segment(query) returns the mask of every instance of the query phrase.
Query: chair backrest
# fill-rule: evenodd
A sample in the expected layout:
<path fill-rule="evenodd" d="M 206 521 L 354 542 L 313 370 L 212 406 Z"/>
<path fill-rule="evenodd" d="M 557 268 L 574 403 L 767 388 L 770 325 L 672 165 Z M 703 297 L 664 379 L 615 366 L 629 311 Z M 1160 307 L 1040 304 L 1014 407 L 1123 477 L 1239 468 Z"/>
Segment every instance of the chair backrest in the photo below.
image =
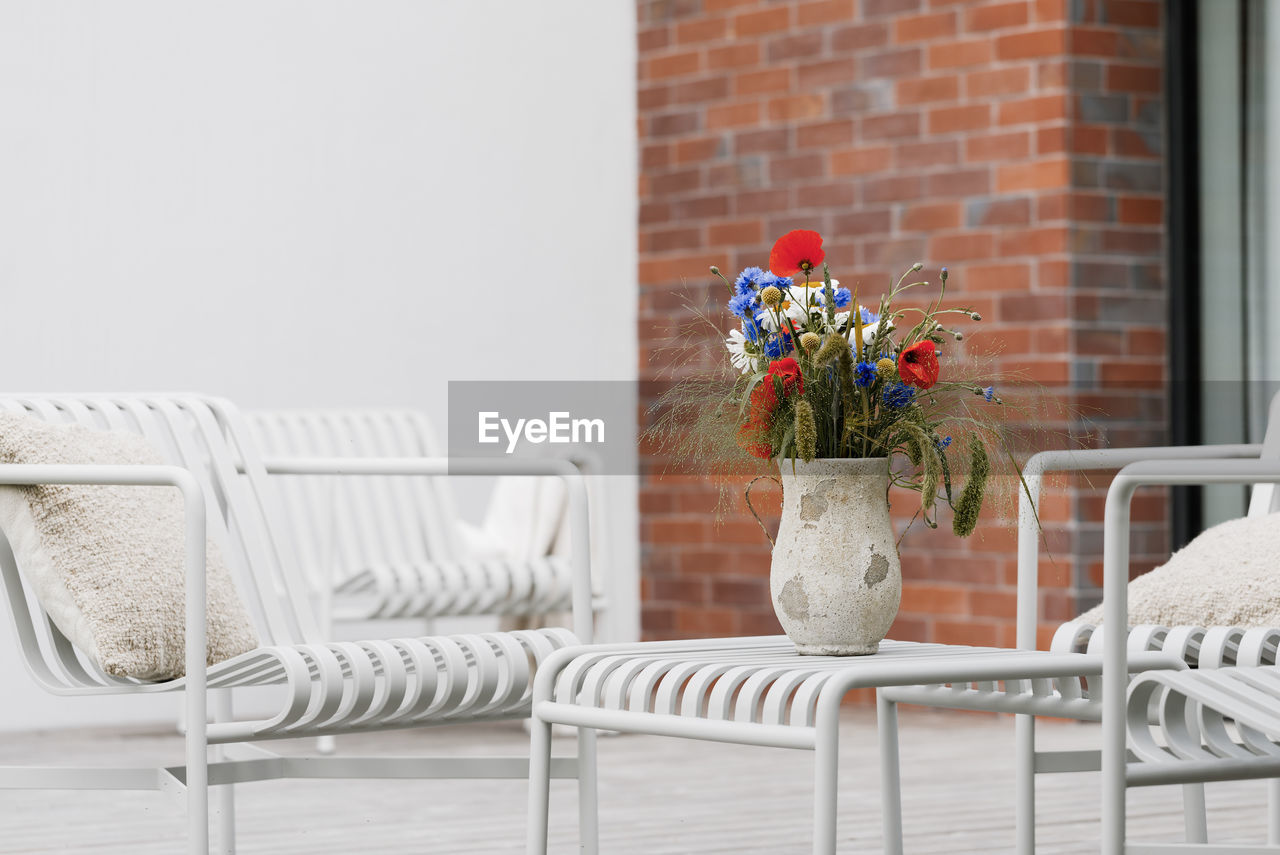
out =
<path fill-rule="evenodd" d="M 447 479 L 380 476 L 298 476 L 273 478 L 274 495 L 280 500 L 279 517 L 286 523 L 298 561 L 312 579 L 312 585 L 329 586 L 347 574 L 372 566 L 447 561 L 460 557 L 455 510 Z M 258 411 L 245 414 L 257 447 L 268 457 L 406 457 L 441 456 L 434 433 L 423 413 L 400 409 Z"/>
<path fill-rule="evenodd" d="M 317 622 L 308 605 L 306 580 L 282 560 L 269 524 L 264 492 L 266 474 L 239 412 L 229 402 L 199 395 L 0 395 L 0 409 L 25 413 L 51 421 L 81 424 L 89 428 L 131 432 L 143 436 L 169 462 L 193 472 L 204 490 L 208 512 L 208 538 L 219 546 L 263 645 L 321 641 Z M 22 645 L 22 653 L 37 680 L 53 692 L 91 688 L 121 690 L 137 682 L 106 675 L 84 657 L 80 657 L 44 613 L 24 584 L 6 541 L 0 552 L 0 578 Z"/>

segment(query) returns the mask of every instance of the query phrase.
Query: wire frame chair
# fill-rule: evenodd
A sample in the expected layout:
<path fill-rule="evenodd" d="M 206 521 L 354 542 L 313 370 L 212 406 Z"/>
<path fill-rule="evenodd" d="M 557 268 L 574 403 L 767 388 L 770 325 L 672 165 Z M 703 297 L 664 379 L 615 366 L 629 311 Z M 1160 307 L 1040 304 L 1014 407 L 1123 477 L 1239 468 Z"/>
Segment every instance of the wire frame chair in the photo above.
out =
<path fill-rule="evenodd" d="M 309 570 L 318 612 L 339 621 L 474 616 L 537 616 L 570 610 L 573 579 L 568 561 L 559 556 L 470 558 L 462 544 L 452 491 L 444 478 L 412 479 L 362 476 L 282 479 L 276 494 L 300 564 Z M 271 456 L 439 457 L 439 446 L 429 421 L 421 412 L 398 409 L 256 411 L 246 415 L 257 446 Z"/>
<path fill-rule="evenodd" d="M 1103 626 L 1075 620 L 1058 627 L 1050 644 L 1051 651 L 1103 654 L 1106 667 L 1102 680 L 1019 682 L 957 686 L 925 686 L 881 690 L 882 702 L 1024 713 L 1016 718 L 1017 851 L 1024 855 L 1035 852 L 1036 778 L 1037 774 L 1104 770 L 1104 839 L 1123 838 L 1125 697 L 1137 655 L 1164 654 L 1170 666 L 1158 677 L 1144 674 L 1144 685 L 1170 680 L 1187 686 L 1186 669 L 1279 665 L 1280 628 L 1128 626 L 1124 608 L 1128 576 L 1128 514 L 1126 497 L 1123 518 L 1105 525 L 1105 613 Z M 1152 484 L 1233 483 L 1252 485 L 1249 516 L 1280 511 L 1280 493 L 1266 468 L 1280 465 L 1280 397 L 1271 401 L 1267 433 L 1262 443 L 1045 452 L 1032 456 L 1023 470 L 1026 489 L 1020 499 L 1018 549 L 1017 640 L 1020 649 L 1037 647 L 1038 609 L 1039 529 L 1034 512 L 1046 474 L 1057 471 L 1122 470 L 1111 486 L 1132 493 L 1139 477 Z M 1035 714 L 1104 722 L 1103 750 L 1043 752 L 1036 749 Z M 1183 783 L 1186 844 L 1203 844 L 1208 834 L 1202 782 L 1214 779 L 1185 776 L 1160 782 Z M 1280 785 L 1271 782 L 1272 815 L 1280 810 Z M 1018 696 L 1034 700 L 1035 709 L 1016 709 Z M 1280 821 L 1272 822 L 1271 843 L 1280 843 Z M 1108 520 L 1116 515 L 1115 501 L 1108 495 Z M 1126 626 L 1122 634 L 1105 631 L 1105 626 Z M 1152 702 L 1151 716 L 1159 715 L 1159 706 Z M 1119 766 L 1108 775 L 1107 765 Z M 1220 767 L 1217 774 L 1231 777 Z"/>
<path fill-rule="evenodd" d="M 1280 730 L 1271 711 L 1280 703 L 1275 663 L 1280 634 L 1269 628 L 1214 628 L 1199 641 L 1200 668 L 1168 676 L 1146 671 L 1127 683 L 1115 675 L 1125 675 L 1132 655 L 1123 635 L 1110 634 L 1103 640 L 1104 680 L 1101 783 L 1102 852 L 1106 855 L 1199 851 L 1229 855 L 1247 852 L 1280 852 L 1280 748 Z M 1120 470 L 1108 491 L 1104 523 L 1104 624 L 1110 626 L 1127 625 L 1128 531 L 1131 499 L 1138 487 L 1219 484 L 1255 484 L 1250 515 L 1271 512 L 1276 504 L 1275 484 L 1280 484 L 1280 461 L 1274 436 L 1280 415 L 1280 395 L 1273 400 L 1261 459 L 1241 460 L 1190 459 L 1134 462 Z M 1268 846 L 1229 846 L 1209 843 L 1203 798 L 1189 817 L 1187 844 L 1136 843 L 1126 840 L 1126 796 L 1128 787 L 1183 783 L 1185 789 L 1199 789 L 1204 782 L 1268 778 Z"/>
<path fill-rule="evenodd" d="M 219 852 L 234 852 L 233 783 L 293 777 L 525 777 L 528 758 L 284 757 L 247 742 L 262 740 L 527 717 L 533 670 L 554 651 L 592 636 L 585 492 L 575 468 L 565 461 L 450 461 L 432 458 L 295 459 L 275 462 L 261 456 L 240 413 L 228 401 L 194 395 L 27 395 L 0 397 L 0 408 L 50 420 L 140 434 L 163 454 L 168 466 L 0 464 L 0 484 L 107 484 L 175 487 L 183 493 L 186 515 L 186 677 L 156 684 L 108 675 L 74 649 L 40 607 L 24 582 L 7 540 L 0 542 L 0 578 L 24 663 L 41 688 L 58 695 L 185 693 L 185 765 L 161 768 L 0 768 L 0 787 L 152 789 L 186 794 L 190 853 L 208 853 L 210 784 L 221 821 Z M 558 475 L 566 480 L 575 530 L 570 562 L 574 568 L 575 633 L 560 628 L 436 637 L 382 639 L 338 643 L 326 640 L 312 610 L 307 579 L 283 558 L 270 523 L 272 474 L 396 475 L 426 478 L 454 474 Z M 259 634 L 260 648 L 205 668 L 205 538 L 218 544 Z M 595 851 L 594 733 L 581 731 L 576 757 L 558 758 L 556 776 L 579 778 L 584 849 Z M 276 711 L 264 718 L 234 716 L 230 689 L 246 686 L 278 686 Z"/>

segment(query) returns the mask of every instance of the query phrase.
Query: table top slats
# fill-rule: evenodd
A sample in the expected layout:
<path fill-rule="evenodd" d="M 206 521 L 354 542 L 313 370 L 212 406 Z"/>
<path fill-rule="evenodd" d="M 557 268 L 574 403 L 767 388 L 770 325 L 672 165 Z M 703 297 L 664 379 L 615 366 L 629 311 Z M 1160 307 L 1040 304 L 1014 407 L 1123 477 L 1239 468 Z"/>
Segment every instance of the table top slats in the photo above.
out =
<path fill-rule="evenodd" d="M 1011 679 L 984 674 L 981 681 L 958 680 L 951 688 L 958 692 L 1025 694 L 1046 697 L 1056 694 L 1065 699 L 1083 699 L 1081 679 L 1065 667 L 1062 676 L 1025 675 L 1023 679 L 1012 678 L 1031 662 L 1047 662 L 1042 657 L 1076 665 L 1097 658 L 1081 654 L 885 640 L 876 655 L 852 657 L 798 655 L 793 644 L 784 636 L 607 645 L 604 649 L 586 648 L 559 672 L 554 693 L 555 702 L 610 710 L 651 713 L 712 720 L 813 727 L 819 696 L 832 679 L 853 669 L 869 669 L 881 677 L 901 666 L 925 663 L 944 673 L 950 664 L 959 678 L 976 663 L 1009 662 Z"/>

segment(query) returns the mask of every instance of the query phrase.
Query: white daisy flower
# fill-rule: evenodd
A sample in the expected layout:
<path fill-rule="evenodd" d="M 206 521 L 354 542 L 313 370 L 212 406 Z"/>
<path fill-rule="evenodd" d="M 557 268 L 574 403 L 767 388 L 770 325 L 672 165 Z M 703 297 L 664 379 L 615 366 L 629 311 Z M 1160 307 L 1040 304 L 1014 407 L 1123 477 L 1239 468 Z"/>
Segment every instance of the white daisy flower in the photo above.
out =
<path fill-rule="evenodd" d="M 817 305 L 825 306 L 825 285 L 823 281 L 819 280 L 811 283 L 808 291 L 811 300 L 816 301 Z M 832 277 L 831 284 L 833 294 L 840 286 L 840 281 Z M 805 291 L 803 285 L 794 285 L 791 290 L 803 295 Z"/>
<path fill-rule="evenodd" d="M 752 356 L 746 352 L 747 339 L 740 329 L 734 328 L 729 334 L 725 341 L 732 365 L 743 373 L 747 373 L 751 370 Z"/>
<path fill-rule="evenodd" d="M 766 309 L 761 310 L 756 316 L 757 323 L 764 329 L 770 332 L 778 332 L 779 324 L 779 313 L 784 318 L 790 319 L 797 331 L 803 330 L 809 318 L 809 312 L 803 304 L 803 289 L 798 289 L 802 292 L 798 296 L 793 288 L 783 292 L 783 300 L 777 311 Z"/>
<path fill-rule="evenodd" d="M 879 316 L 865 307 L 859 307 L 864 324 L 863 333 L 863 345 L 870 345 L 874 339 L 879 325 Z M 850 311 L 836 313 L 835 318 L 836 330 L 843 331 L 850 318 Z M 886 333 L 891 332 L 896 328 L 891 322 L 886 322 L 885 327 Z"/>

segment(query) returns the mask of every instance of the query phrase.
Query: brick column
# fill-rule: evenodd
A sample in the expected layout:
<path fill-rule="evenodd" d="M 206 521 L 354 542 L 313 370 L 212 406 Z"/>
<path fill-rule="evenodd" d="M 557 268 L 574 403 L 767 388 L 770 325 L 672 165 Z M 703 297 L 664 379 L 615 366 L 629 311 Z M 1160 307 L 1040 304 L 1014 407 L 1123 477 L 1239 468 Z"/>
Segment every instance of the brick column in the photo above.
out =
<path fill-rule="evenodd" d="M 723 287 L 704 274 L 713 263 L 730 273 L 766 261 L 772 241 L 791 227 L 821 230 L 833 272 L 870 299 L 913 261 L 950 266 L 954 297 L 983 313 L 975 348 L 1002 347 L 999 369 L 1022 371 L 1052 394 L 1089 409 L 1097 440 L 1114 444 L 1163 440 L 1164 270 L 1163 206 L 1162 7 L 1158 0 L 1019 0 L 1006 2 L 931 0 L 639 0 L 640 312 L 641 381 L 657 379 L 662 345 L 689 294 L 711 315 L 722 318 Z M 641 486 L 643 626 L 650 637 L 777 632 L 767 594 L 768 544 L 738 503 L 715 525 L 716 488 L 692 479 L 660 479 L 651 471 Z M 893 637 L 938 641 L 1013 644 L 1014 531 L 988 523 L 969 541 L 915 527 L 903 543 L 904 599 Z M 1100 492 L 1086 486 L 1066 485 L 1050 491 L 1043 514 L 1053 558 L 1043 566 L 1045 626 L 1072 616 L 1078 597 L 1096 581 Z M 1155 561 L 1165 544 L 1163 501 L 1141 502 L 1141 561 Z M 1064 415 L 1061 429 L 1081 426 Z"/>

